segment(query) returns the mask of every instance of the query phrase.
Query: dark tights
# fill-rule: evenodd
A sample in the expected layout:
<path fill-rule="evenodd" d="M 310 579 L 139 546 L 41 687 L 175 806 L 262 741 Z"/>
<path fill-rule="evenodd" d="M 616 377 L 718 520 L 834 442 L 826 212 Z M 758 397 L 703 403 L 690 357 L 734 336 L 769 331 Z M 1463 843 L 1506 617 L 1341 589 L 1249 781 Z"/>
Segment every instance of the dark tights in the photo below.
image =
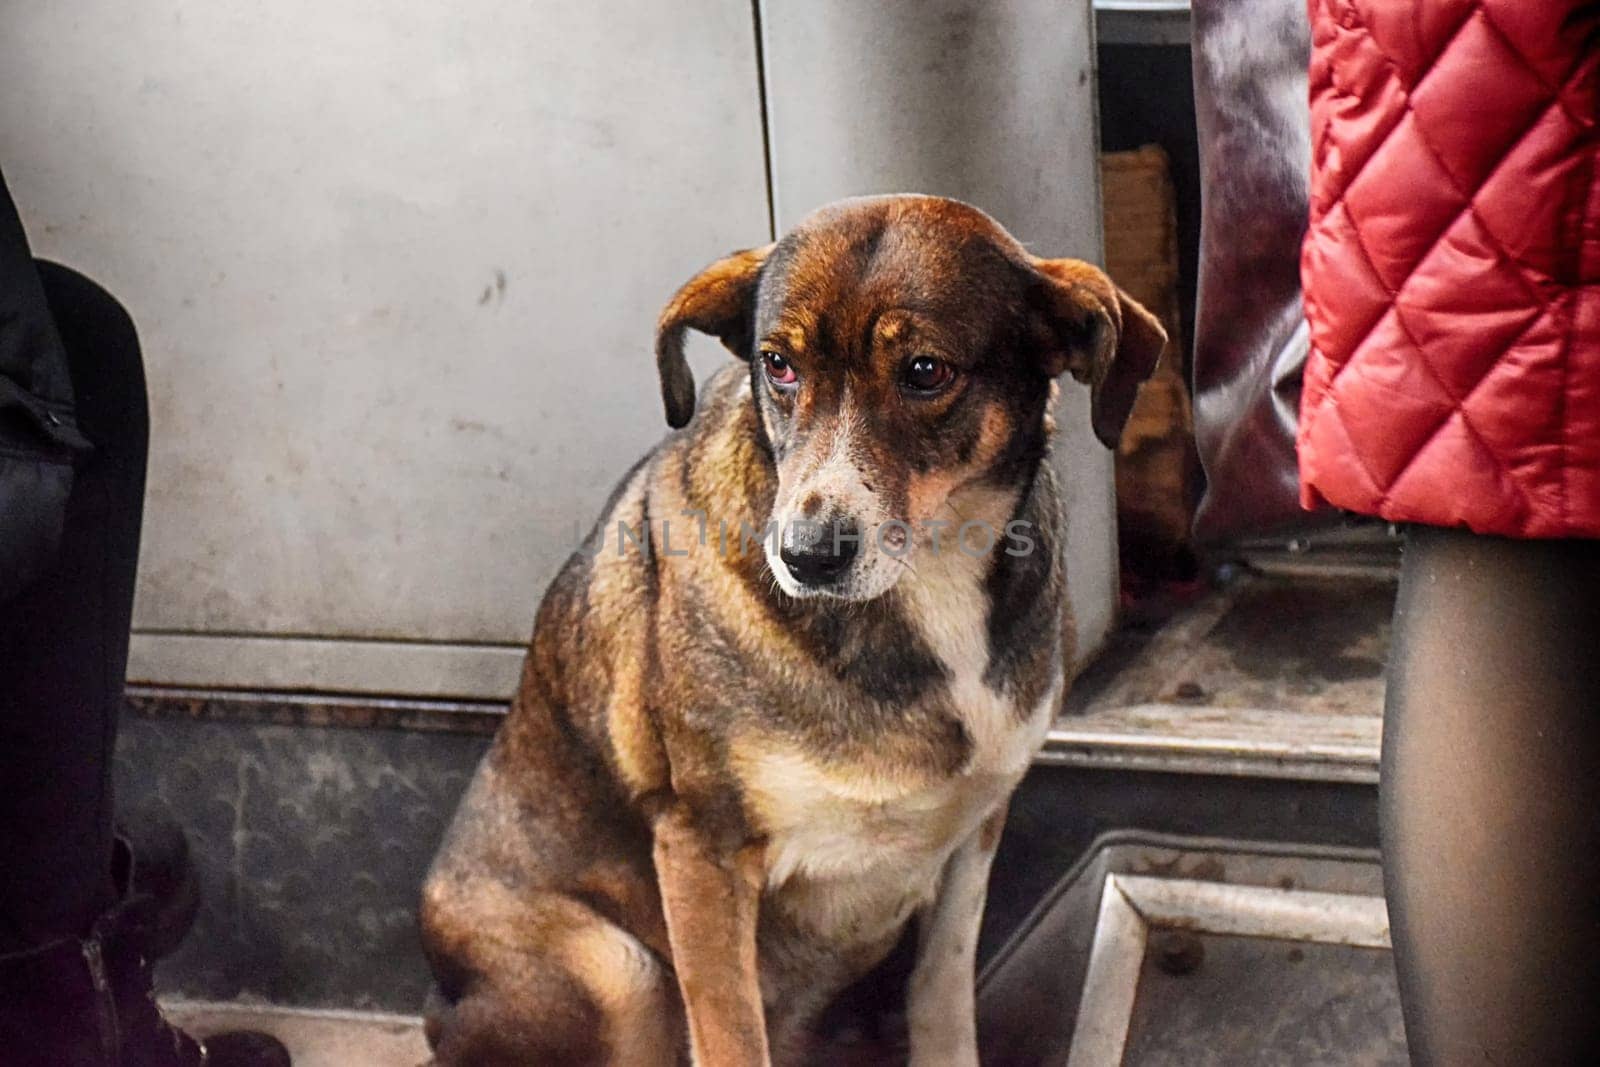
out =
<path fill-rule="evenodd" d="M 1380 798 L 1386 884 L 1407 1033 L 1414 1063 L 1444 1067 L 1465 1064 L 1552 1067 L 1600 1062 L 1600 715 L 1600 542 L 1513 541 L 1433 528 L 1416 528 L 1408 534 L 1397 606 L 1385 721 Z"/>

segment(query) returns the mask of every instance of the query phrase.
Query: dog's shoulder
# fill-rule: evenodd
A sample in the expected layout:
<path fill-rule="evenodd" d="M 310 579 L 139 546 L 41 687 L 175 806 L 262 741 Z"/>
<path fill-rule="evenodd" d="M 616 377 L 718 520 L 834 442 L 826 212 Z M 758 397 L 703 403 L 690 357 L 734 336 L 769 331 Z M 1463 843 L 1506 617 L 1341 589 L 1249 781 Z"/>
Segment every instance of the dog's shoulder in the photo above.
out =
<path fill-rule="evenodd" d="M 671 700 L 675 656 L 662 639 L 672 640 L 671 626 L 663 623 L 667 588 L 683 599 L 684 591 L 713 586 L 705 570 L 717 566 L 715 542 L 707 544 L 694 511 L 708 512 L 729 505 L 749 495 L 752 473 L 766 469 L 752 460 L 748 368 L 734 363 L 711 376 L 694 420 L 670 433 L 636 461 L 614 486 L 589 531 L 548 586 L 540 603 L 522 681 L 512 712 L 512 727 L 553 719 L 603 756 L 632 792 L 650 791 L 665 777 L 655 712 Z"/>

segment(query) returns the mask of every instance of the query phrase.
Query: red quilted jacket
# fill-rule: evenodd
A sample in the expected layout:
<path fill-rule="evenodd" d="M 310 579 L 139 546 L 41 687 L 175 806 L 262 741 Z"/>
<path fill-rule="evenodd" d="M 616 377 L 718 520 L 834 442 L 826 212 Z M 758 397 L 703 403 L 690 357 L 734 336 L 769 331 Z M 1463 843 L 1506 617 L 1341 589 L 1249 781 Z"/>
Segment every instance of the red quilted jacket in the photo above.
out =
<path fill-rule="evenodd" d="M 1521 537 L 1600 537 L 1600 8 L 1583 0 L 1313 0 L 1311 221 L 1301 261 L 1312 348 L 1305 376 L 1298 443 L 1303 504 L 1321 502 L 1385 518 Z"/>

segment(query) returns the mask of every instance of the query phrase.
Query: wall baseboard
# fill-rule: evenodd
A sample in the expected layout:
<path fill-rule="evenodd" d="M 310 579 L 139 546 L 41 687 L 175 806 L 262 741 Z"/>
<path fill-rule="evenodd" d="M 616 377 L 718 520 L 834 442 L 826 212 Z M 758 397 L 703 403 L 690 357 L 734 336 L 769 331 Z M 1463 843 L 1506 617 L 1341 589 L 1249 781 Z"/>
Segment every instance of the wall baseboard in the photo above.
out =
<path fill-rule="evenodd" d="M 135 631 L 131 638 L 127 679 L 130 684 L 193 688 L 396 695 L 408 697 L 506 701 L 514 691 L 525 650 L 524 646 L 262 636 L 151 633 Z"/>

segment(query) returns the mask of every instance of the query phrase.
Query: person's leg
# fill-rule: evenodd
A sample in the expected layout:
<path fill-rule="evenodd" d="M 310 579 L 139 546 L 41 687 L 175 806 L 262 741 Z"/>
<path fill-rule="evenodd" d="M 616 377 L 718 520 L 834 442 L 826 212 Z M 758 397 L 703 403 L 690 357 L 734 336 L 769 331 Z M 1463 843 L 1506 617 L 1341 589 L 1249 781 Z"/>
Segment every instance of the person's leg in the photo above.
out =
<path fill-rule="evenodd" d="M 42 577 L 0 610 L 0 830 L 5 856 L 0 865 L 0 954 L 61 937 L 80 937 L 112 904 L 112 753 L 126 664 L 142 510 L 148 428 L 143 368 L 132 324 L 116 303 L 83 278 L 63 272 L 51 274 L 52 287 L 74 310 L 58 324 L 68 351 L 80 427 L 96 448 L 78 467 L 57 561 Z"/>
<path fill-rule="evenodd" d="M 1419 526 L 1407 533 L 1389 673 L 1380 792 L 1385 877 L 1406 1031 L 1414 1062 L 1428 1065 L 1489 1064 L 1554 1066 L 1600 1062 L 1600 749 L 1600 542 L 1513 541 Z"/>
<path fill-rule="evenodd" d="M 164 1021 L 153 997 L 147 931 L 130 930 L 128 886 L 119 894 L 113 875 L 112 757 L 126 665 L 143 496 L 147 431 L 143 369 L 134 326 L 115 299 L 80 274 L 45 264 L 40 273 L 68 358 L 80 426 L 96 448 L 76 473 L 57 559 L 23 594 L 0 606 L 0 1062 L 8 1065 L 104 1064 L 111 1067 L 287 1067 L 290 1058 L 281 1044 L 263 1034 L 239 1031 L 208 1038 L 203 1046 Z"/>

